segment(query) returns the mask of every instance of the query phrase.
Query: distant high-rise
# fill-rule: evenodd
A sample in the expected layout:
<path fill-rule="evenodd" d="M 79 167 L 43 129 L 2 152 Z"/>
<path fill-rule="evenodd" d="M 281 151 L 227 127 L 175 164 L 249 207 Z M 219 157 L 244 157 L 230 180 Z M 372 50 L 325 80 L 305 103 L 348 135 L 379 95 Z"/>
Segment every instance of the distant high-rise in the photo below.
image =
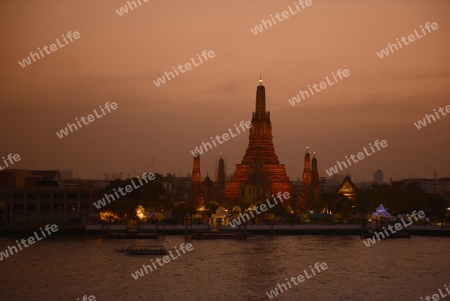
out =
<path fill-rule="evenodd" d="M 280 192 L 289 192 L 293 197 L 293 189 L 288 177 L 287 177 L 284 164 L 280 164 L 274 148 L 271 123 L 270 118 L 270 112 L 266 110 L 265 88 L 262 84 L 262 79 L 260 78 L 256 93 L 256 107 L 251 120 L 252 126 L 249 132 L 249 143 L 245 154 L 240 164 L 236 164 L 236 168 L 230 181 L 226 182 L 225 193 L 230 205 L 240 204 L 246 206 L 254 204 Z"/>
<path fill-rule="evenodd" d="M 379 169 L 375 171 L 373 175 L 373 182 L 376 184 L 382 184 L 383 182 L 383 171 L 380 169 Z"/>

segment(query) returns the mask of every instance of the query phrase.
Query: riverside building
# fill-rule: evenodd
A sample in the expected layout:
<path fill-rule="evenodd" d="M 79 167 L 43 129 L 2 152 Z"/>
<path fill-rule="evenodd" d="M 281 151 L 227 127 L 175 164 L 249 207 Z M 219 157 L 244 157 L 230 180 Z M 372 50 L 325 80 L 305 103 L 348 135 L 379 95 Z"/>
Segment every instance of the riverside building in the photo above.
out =
<path fill-rule="evenodd" d="M 13 226 L 16 224 L 27 224 L 48 222 L 59 223 L 69 223 L 83 224 L 88 221 L 89 213 L 93 213 L 95 210 L 92 203 L 98 200 L 102 194 L 106 185 L 106 181 L 82 180 L 62 180 L 59 170 L 36 170 L 14 169 L 5 169 L 0 172 L 0 226 Z"/>

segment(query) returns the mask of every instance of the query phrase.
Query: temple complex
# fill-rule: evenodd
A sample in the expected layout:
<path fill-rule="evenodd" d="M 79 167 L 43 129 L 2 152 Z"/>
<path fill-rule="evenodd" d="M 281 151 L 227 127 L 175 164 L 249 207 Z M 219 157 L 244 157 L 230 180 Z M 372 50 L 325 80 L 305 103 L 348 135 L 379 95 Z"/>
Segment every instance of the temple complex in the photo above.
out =
<path fill-rule="evenodd" d="M 218 169 L 216 177 L 216 181 L 211 181 L 209 174 L 206 175 L 205 179 L 201 182 L 200 165 L 200 155 L 195 156 L 193 162 L 192 183 L 190 195 L 189 199 L 189 203 L 199 208 L 203 206 L 208 203 L 215 203 L 218 205 L 226 203 L 226 198 L 224 193 L 225 185 L 225 165 L 224 160 L 222 154 L 220 154 L 220 158 L 218 161 Z"/>
<path fill-rule="evenodd" d="M 244 156 L 240 164 L 236 164 L 236 168 L 231 180 L 226 183 L 225 192 L 228 201 L 228 205 L 243 205 L 245 208 L 249 206 L 263 201 L 267 198 L 280 192 L 288 192 L 293 195 L 293 189 L 285 170 L 284 164 L 280 164 L 274 148 L 271 122 L 270 119 L 270 112 L 266 110 L 265 88 L 262 84 L 262 79 L 260 78 L 256 93 L 256 107 L 251 120 L 252 126 L 249 132 L 249 143 Z"/>

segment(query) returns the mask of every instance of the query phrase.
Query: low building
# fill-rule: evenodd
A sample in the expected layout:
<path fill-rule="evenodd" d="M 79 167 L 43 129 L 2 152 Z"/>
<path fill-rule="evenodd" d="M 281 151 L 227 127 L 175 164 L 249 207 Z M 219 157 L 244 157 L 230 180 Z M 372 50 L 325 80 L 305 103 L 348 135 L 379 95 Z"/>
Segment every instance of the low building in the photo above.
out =
<path fill-rule="evenodd" d="M 447 178 L 429 179 L 423 178 L 409 179 L 397 181 L 393 181 L 391 185 L 396 186 L 402 189 L 410 185 L 415 185 L 420 188 L 424 190 L 428 194 L 437 194 L 445 198 L 449 196 L 450 190 L 450 178 L 446 177 Z"/>
<path fill-rule="evenodd" d="M 93 202 L 97 200 L 102 194 L 106 185 L 105 181 L 81 180 L 73 180 L 63 181 L 59 170 L 37 170 L 5 169 L 0 172 L 0 225 L 28 224 L 37 223 L 71 223 L 84 224 L 88 219 L 89 214 L 94 212 Z"/>

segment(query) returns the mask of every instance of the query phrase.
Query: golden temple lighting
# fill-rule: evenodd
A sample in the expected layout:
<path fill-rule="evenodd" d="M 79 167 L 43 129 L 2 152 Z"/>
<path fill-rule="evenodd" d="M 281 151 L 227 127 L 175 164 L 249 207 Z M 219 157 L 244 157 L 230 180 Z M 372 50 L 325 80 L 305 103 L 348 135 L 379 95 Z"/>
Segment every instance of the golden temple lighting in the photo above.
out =
<path fill-rule="evenodd" d="M 139 219 L 145 219 L 146 217 L 145 212 L 145 208 L 143 206 L 139 205 L 136 209 L 136 214 Z"/>

